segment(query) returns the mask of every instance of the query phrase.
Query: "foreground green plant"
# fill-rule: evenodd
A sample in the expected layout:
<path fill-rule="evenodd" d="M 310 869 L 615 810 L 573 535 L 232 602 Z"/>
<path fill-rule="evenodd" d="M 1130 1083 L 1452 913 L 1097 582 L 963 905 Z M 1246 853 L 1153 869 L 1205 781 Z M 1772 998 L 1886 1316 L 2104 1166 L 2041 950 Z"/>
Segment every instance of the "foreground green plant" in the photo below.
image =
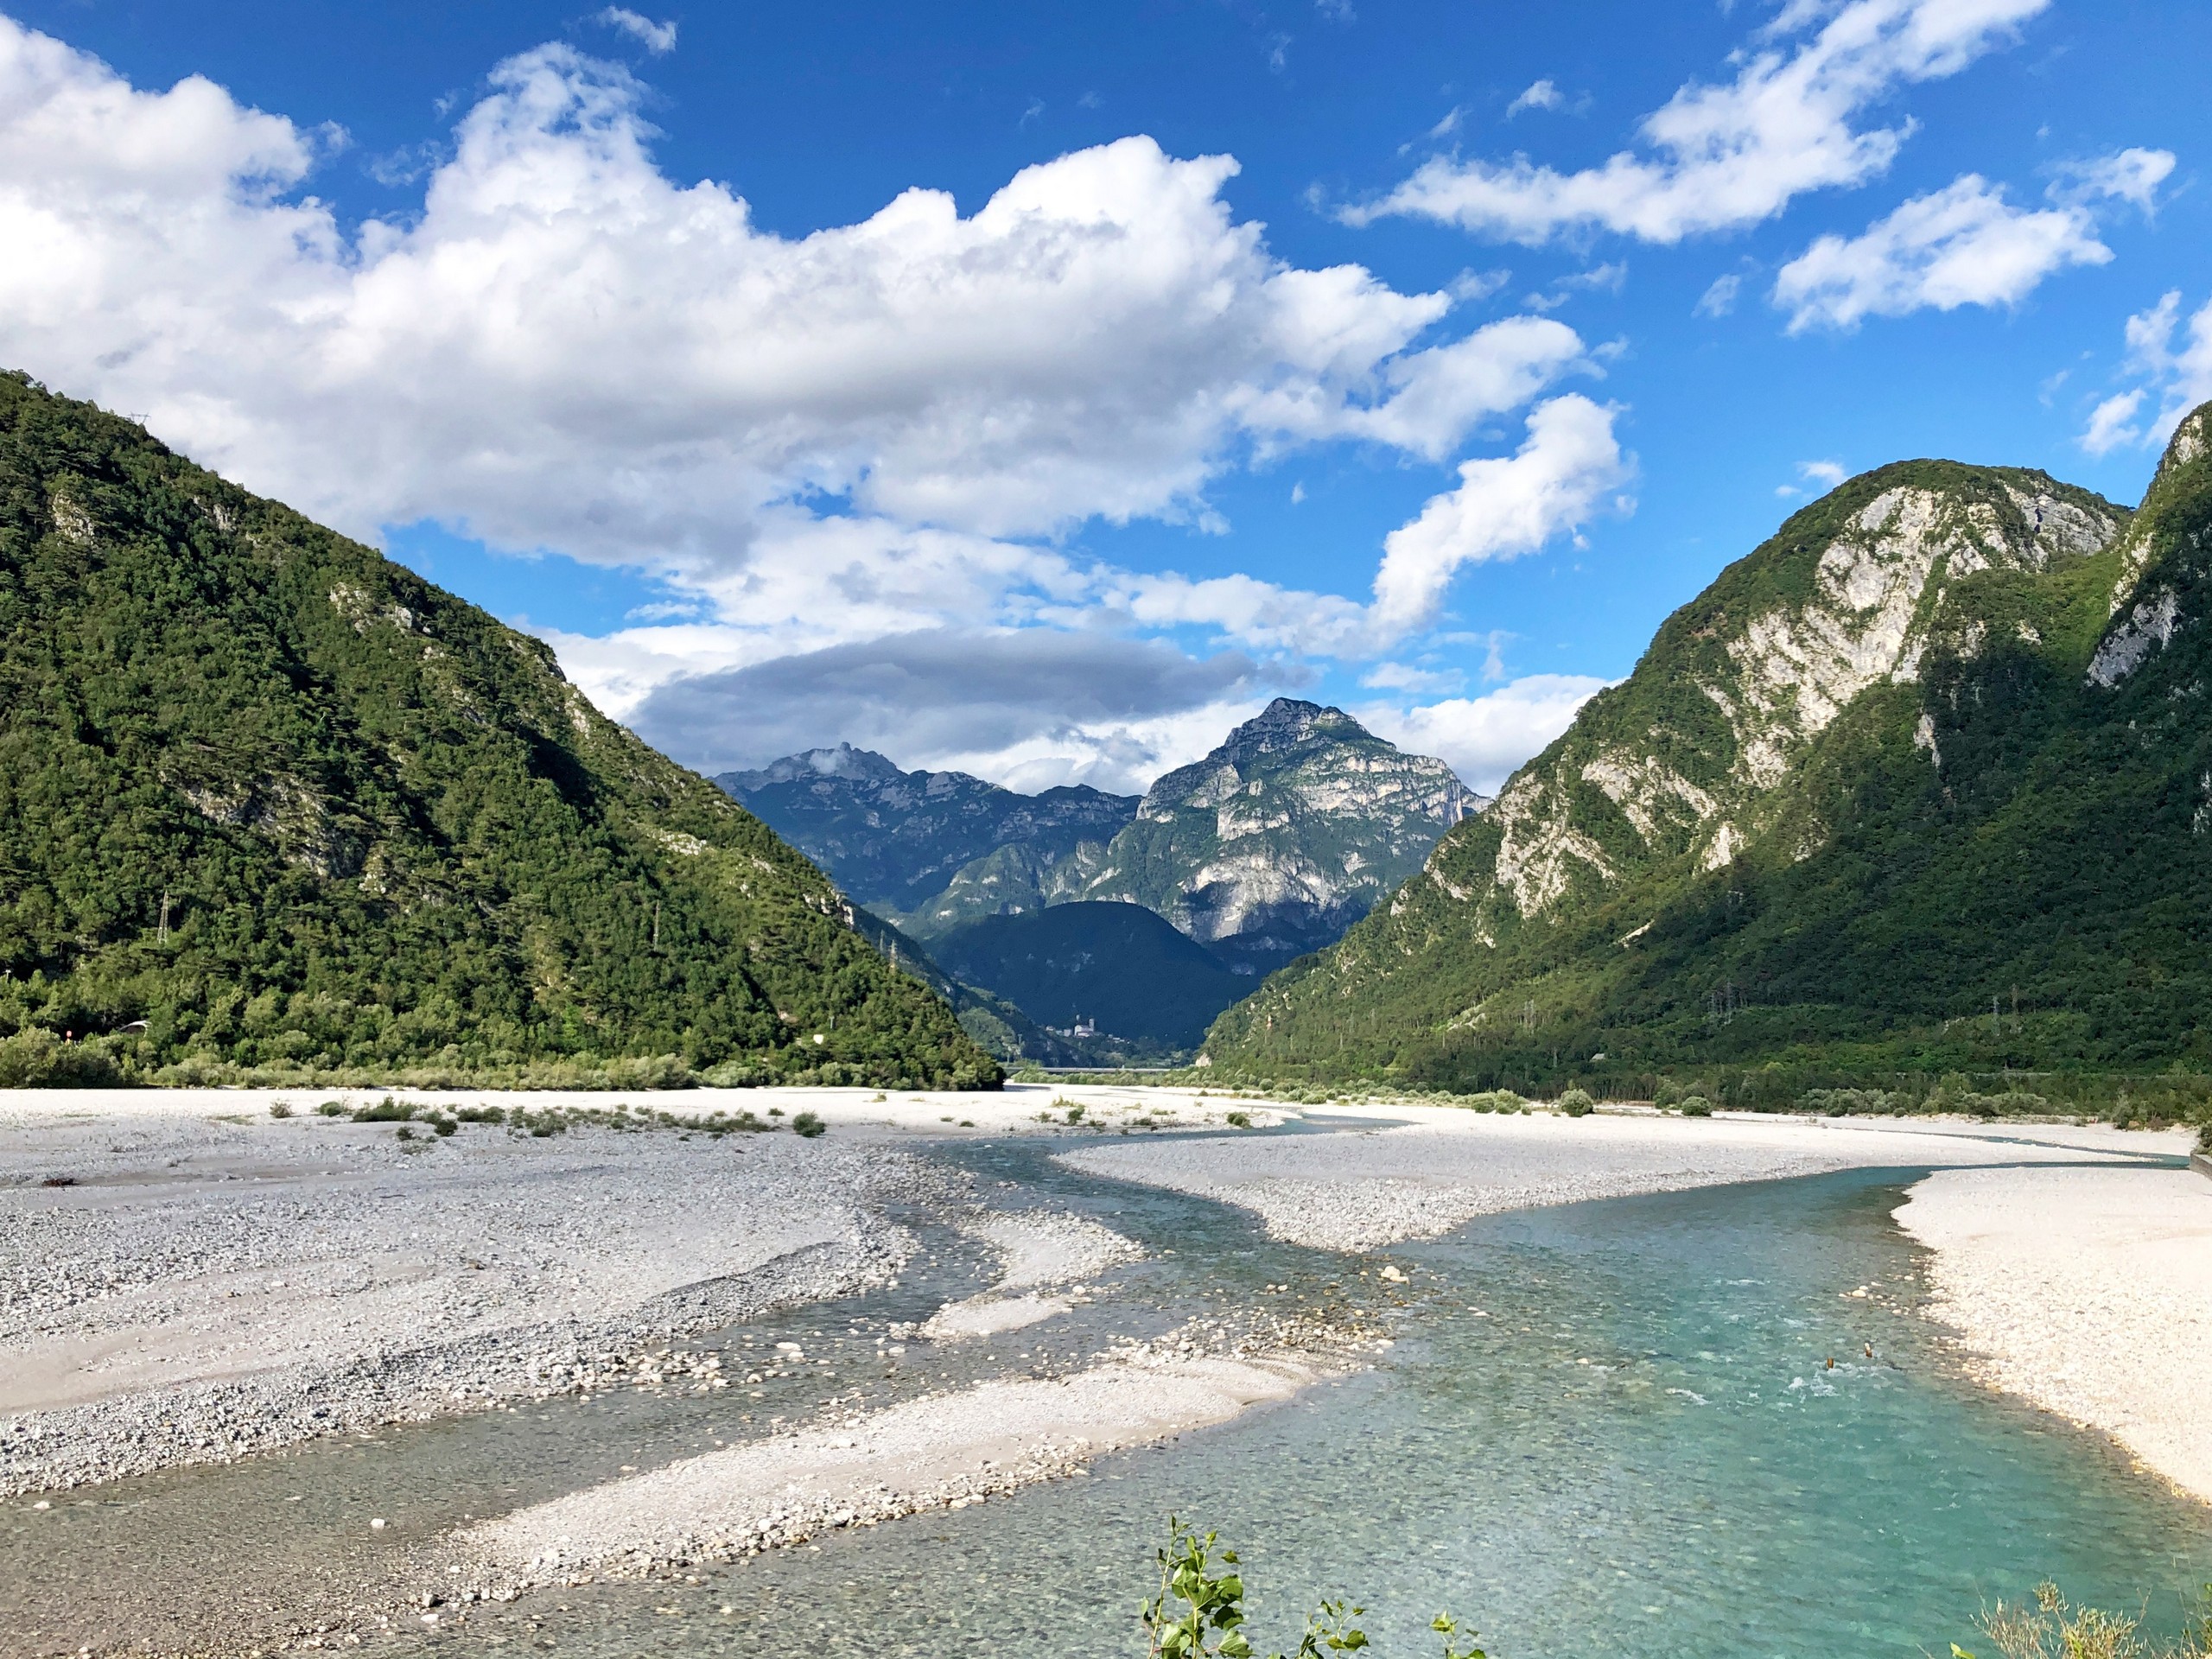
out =
<path fill-rule="evenodd" d="M 1245 1588 L 1235 1550 L 1217 1548 L 1217 1533 L 1198 1531 L 1171 1515 L 1169 1541 L 1156 1552 L 1160 1593 L 1144 1605 L 1141 1618 L 1148 1638 L 1148 1659 L 1251 1659 L 1254 1650 L 1243 1630 Z M 1370 1640 L 1357 1623 L 1366 1610 L 1344 1599 L 1322 1599 L 1311 1615 L 1294 1655 L 1275 1654 L 1272 1659 L 1325 1659 L 1325 1656 L 1351 1653 L 1370 1648 Z M 1443 1637 L 1443 1659 L 1488 1659 L 1474 1642 L 1477 1633 L 1447 1614 L 1439 1614 L 1430 1626 Z M 1458 1646 L 1463 1633 L 1469 1645 Z"/>
<path fill-rule="evenodd" d="M 2212 1585 L 2200 1596 L 2197 1609 L 2175 1642 L 2153 1648 L 2141 1637 L 2139 1618 L 2127 1614 L 2069 1605 L 2054 1583 L 2047 1581 L 2035 1587 L 2032 1603 L 2007 1604 L 2000 1600 L 1976 1622 L 2003 1659 L 2200 1659 L 2212 1650 Z M 1955 1643 L 1949 1645 L 1952 1659 L 1977 1659 L 1975 1655 Z"/>

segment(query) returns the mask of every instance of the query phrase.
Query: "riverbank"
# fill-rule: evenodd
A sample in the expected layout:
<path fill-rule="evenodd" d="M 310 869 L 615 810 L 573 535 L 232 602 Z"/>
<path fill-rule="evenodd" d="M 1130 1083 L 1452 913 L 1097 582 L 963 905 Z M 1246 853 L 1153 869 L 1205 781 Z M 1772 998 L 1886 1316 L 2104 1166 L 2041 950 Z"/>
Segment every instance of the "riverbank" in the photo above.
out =
<path fill-rule="evenodd" d="M 0 1116 L 0 1493 L 67 1488 L 181 1465 L 221 1462 L 345 1431 L 621 1385 L 710 1389 L 730 1386 L 715 1367 L 671 1347 L 684 1335 L 886 1281 L 897 1273 L 912 1242 L 885 1214 L 891 1204 L 942 1207 L 969 1201 L 957 1174 L 898 1151 L 785 1134 L 706 1135 L 593 1127 L 539 1135 L 512 1127 L 461 1122 L 452 1131 L 313 1113 L 181 1111 L 173 1097 L 131 1096 L 105 1111 L 67 1095 Z"/>
<path fill-rule="evenodd" d="M 2198 1499 L 2212 1503 L 2212 1417 L 2202 1406 L 2203 1379 L 2212 1373 L 2212 1183 L 2191 1169 L 2016 1169 L 1945 1170 L 1918 1183 L 1895 1215 L 1901 1226 L 1932 1250 L 1933 1314 L 1955 1328 L 1973 1372 L 1991 1385 L 2109 1436 L 2147 1467 Z"/>
<path fill-rule="evenodd" d="M 1317 1248 L 1357 1252 L 1443 1233 L 1480 1216 L 1532 1207 L 1863 1167 L 2064 1161 L 2175 1154 L 2190 1144 L 2187 1132 L 2120 1131 L 2104 1126 L 1984 1126 L 1967 1120 L 1779 1119 L 1733 1113 L 1705 1119 L 1600 1115 L 1581 1117 L 1479 1114 L 1450 1109 L 1395 1107 L 1373 1109 L 1305 1108 L 1309 1122 L 1343 1124 L 1340 1134 L 1255 1139 L 1212 1136 L 1084 1148 L 1061 1155 L 1063 1161 L 1086 1173 L 1202 1196 L 1250 1211 L 1274 1237 Z M 1357 1127 L 1382 1116 L 1406 1122 L 1388 1128 Z"/>

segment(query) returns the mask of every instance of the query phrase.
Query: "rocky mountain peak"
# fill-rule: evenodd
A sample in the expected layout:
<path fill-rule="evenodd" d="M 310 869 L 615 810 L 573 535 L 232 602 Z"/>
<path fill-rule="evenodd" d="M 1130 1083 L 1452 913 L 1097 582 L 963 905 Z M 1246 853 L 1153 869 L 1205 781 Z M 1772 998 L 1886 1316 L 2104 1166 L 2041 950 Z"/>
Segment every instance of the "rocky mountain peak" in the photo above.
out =
<path fill-rule="evenodd" d="M 726 789 L 746 791 L 774 784 L 785 784 L 818 779 L 887 783 L 903 780 L 905 774 L 887 756 L 841 741 L 834 747 L 813 748 L 779 759 L 763 768 L 727 773 L 721 780 Z"/>
<path fill-rule="evenodd" d="M 2181 421 L 2168 445 L 2158 470 L 2162 476 L 2171 469 L 2185 467 L 2212 450 L 2212 400 L 2199 405 Z"/>
<path fill-rule="evenodd" d="M 1254 759 L 1291 750 L 1316 738 L 1357 741 L 1371 735 L 1344 710 L 1297 699 L 1278 696 L 1260 714 L 1233 729 L 1213 753 L 1234 765 L 1243 766 Z"/>

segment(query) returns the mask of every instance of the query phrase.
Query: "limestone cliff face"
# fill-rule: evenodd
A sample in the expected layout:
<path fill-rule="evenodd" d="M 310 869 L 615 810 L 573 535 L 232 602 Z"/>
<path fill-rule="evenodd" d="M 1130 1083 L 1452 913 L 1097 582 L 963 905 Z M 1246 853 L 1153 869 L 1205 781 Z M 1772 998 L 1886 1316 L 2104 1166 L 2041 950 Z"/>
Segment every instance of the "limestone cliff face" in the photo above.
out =
<path fill-rule="evenodd" d="M 980 918 L 1080 901 L 1125 901 L 1153 909 L 1242 972 L 1262 972 L 1332 940 L 1415 870 L 1446 830 L 1486 804 L 1439 759 L 1405 754 L 1337 709 L 1280 698 L 1199 761 L 1163 775 L 1141 800 L 1133 820 L 1111 837 L 1057 845 L 1036 839 L 1004 845 L 960 869 L 944 890 L 912 913 L 910 925 L 931 938 Z"/>
<path fill-rule="evenodd" d="M 1630 677 L 1587 703 L 1568 732 L 1510 779 L 1493 807 L 1447 834 L 1418 875 L 1323 956 L 1279 976 L 1220 1019 L 1206 1045 L 1217 1065 L 1497 1081 L 1577 1066 L 1700 1065 L 1851 1048 L 1854 1064 L 1977 1067 L 2147 1062 L 2212 1052 L 2212 405 L 2183 420 L 2135 513 L 2033 471 L 1911 461 L 1860 475 L 1801 512 L 1663 624 Z"/>
<path fill-rule="evenodd" d="M 1685 861 L 1700 873 L 1722 869 L 1775 823 L 1790 780 L 1819 737 L 1872 687 L 1912 682 L 1946 615 L 1945 598 L 1960 581 L 1992 570 L 2044 575 L 2101 551 L 2126 528 L 2126 511 L 2036 473 L 1910 461 L 1862 475 L 1794 517 L 1768 544 L 1727 570 L 1705 594 L 1667 621 L 1631 679 L 1594 699 L 1564 736 L 1510 779 L 1491 813 L 1440 848 L 1427 873 L 1431 888 L 1473 910 L 1476 935 L 1494 944 L 1502 929 L 1602 893 L 1661 864 Z M 1797 856 L 1818 846 L 1826 826 L 1806 823 Z"/>
<path fill-rule="evenodd" d="M 1271 966 L 1332 940 L 1417 868 L 1445 831 L 1484 804 L 1440 760 L 1403 753 L 1338 709 L 1284 697 L 1239 728 L 1205 759 L 1162 776 L 1147 793 L 1133 822 L 1094 859 L 1073 861 L 1056 873 L 1052 890 L 1068 897 L 1138 903 L 1159 912 L 1186 934 L 1242 966 Z"/>

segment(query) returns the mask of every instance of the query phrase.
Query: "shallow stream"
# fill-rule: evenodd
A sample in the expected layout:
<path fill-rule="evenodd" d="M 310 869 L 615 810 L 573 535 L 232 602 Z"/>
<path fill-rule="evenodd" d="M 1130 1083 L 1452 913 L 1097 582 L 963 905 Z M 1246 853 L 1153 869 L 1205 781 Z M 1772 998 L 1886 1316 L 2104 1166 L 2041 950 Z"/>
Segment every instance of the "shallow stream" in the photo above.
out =
<path fill-rule="evenodd" d="M 537 1594 L 434 1631 L 397 1629 L 370 1650 L 517 1649 L 578 1656 L 1012 1652 L 1067 1656 L 1141 1653 L 1134 1613 L 1170 1511 L 1217 1529 L 1243 1553 L 1261 1652 L 1290 1645 L 1313 1597 L 1352 1595 L 1384 1655 L 1433 1652 L 1427 1619 L 1446 1608 L 1478 1626 L 1499 1659 L 1609 1653 L 1720 1656 L 1948 1652 L 1983 1603 L 2054 1577 L 2075 1599 L 2139 1609 L 2168 1630 L 2212 1572 L 2212 1512 L 2174 1495 L 2101 1440 L 1972 1385 L 1918 1313 L 1921 1255 L 1889 1218 L 1916 1171 L 1863 1172 L 1519 1212 L 1389 1253 L 1410 1281 L 1392 1291 L 1352 1261 L 1267 1241 L 1240 1211 L 1078 1175 L 1049 1161 L 1050 1145 L 974 1144 L 957 1153 L 1008 1203 L 1037 1194 L 1099 1214 L 1155 1251 L 1109 1300 L 987 1344 L 879 1360 L 874 1335 L 975 1286 L 981 1264 L 945 1234 L 897 1288 L 728 1335 L 759 1352 L 787 1330 L 831 1365 L 764 1392 L 556 1401 L 234 1466 L 120 1484 L 25 1522 L 11 1506 L 13 1590 L 0 1586 L 0 1619 L 106 1598 L 145 1637 L 147 1583 L 213 1585 L 237 1607 L 313 1575 L 377 1577 L 448 1525 L 741 1437 L 830 1397 L 887 1399 L 994 1370 L 1079 1357 L 1111 1332 L 1160 1330 L 1196 1313 L 1291 1292 L 1394 1309 L 1400 1339 L 1376 1369 L 1221 1428 L 1094 1463 L 1088 1475 L 958 1512 L 925 1515 L 701 1574 L 698 1586 L 603 1584 Z M 179 1618 L 206 1617 L 203 1595 L 181 1594 Z"/>

